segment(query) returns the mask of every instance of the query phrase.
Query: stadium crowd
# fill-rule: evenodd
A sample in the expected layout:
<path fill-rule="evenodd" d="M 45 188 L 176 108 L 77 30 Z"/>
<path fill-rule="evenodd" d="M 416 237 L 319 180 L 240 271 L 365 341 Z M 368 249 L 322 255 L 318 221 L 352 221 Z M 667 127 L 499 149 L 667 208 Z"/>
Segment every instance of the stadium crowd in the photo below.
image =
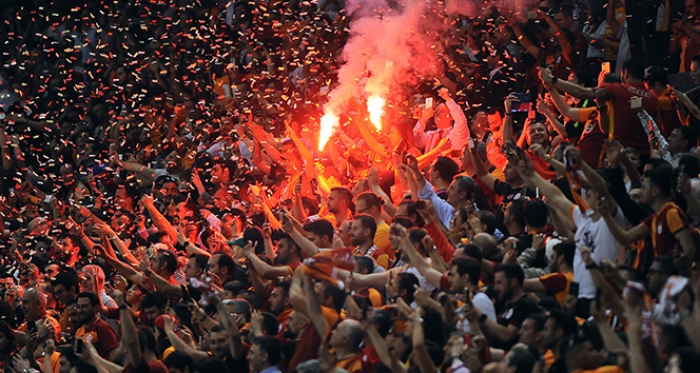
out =
<path fill-rule="evenodd" d="M 344 50 L 363 8 L 386 18 L 421 0 L 346 3 L 340 0 L 149 0 L 0 0 L 0 155 L 0 371 L 10 373 L 243 372 L 602 373 L 688 373 L 700 370 L 700 230 L 700 147 L 700 37 L 699 0 L 574 0 L 473 2 L 478 11 L 454 12 L 467 4 L 437 1 L 426 8 L 443 24 L 433 47 L 440 74 L 407 80 L 387 97 L 380 126 L 371 124 L 365 97 L 352 98 L 325 146 L 318 146 L 325 106 L 351 56 Z"/>

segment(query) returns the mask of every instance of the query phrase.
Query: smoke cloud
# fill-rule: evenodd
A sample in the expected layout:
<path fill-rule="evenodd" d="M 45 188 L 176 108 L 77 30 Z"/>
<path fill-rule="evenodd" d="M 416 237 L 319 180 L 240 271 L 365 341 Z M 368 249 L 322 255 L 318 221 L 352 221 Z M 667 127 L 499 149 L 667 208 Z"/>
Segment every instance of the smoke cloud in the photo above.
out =
<path fill-rule="evenodd" d="M 408 0 L 400 8 L 396 7 L 391 8 L 383 1 L 356 0 L 348 2 L 347 9 L 352 10 L 354 19 L 351 23 L 349 39 L 343 50 L 342 58 L 345 62 L 338 71 L 338 85 L 329 93 L 330 99 L 325 110 L 339 114 L 353 98 L 375 95 L 386 97 L 409 86 L 418 84 L 423 80 L 437 75 L 441 69 L 439 54 L 441 50 L 439 39 L 447 27 L 444 6 L 441 10 L 438 1 Z"/>

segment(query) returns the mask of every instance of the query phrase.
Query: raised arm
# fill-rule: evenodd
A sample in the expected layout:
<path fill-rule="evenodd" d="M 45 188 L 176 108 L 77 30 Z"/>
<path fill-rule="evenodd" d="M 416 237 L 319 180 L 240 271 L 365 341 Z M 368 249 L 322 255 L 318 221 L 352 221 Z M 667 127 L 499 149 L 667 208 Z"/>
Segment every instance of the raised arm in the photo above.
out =
<path fill-rule="evenodd" d="M 443 274 L 432 268 L 418 252 L 408 238 L 408 234 L 405 228 L 398 224 L 393 224 L 392 229 L 401 237 L 401 249 L 409 258 L 410 264 L 418 270 L 431 284 L 437 288 L 440 288 L 440 285 Z"/>
<path fill-rule="evenodd" d="M 458 105 L 450 95 L 449 89 L 443 87 L 438 92 L 440 97 L 444 99 L 454 121 L 454 125 L 451 134 L 450 139 L 452 142 L 452 149 L 460 151 L 463 149 L 470 135 L 467 119 L 463 109 Z M 467 103 L 467 105 L 467 111 L 469 108 Z"/>
<path fill-rule="evenodd" d="M 483 183 L 491 190 L 495 190 L 495 186 L 497 179 L 492 174 L 488 172 L 477 150 L 478 147 L 473 140 L 468 143 L 469 149 L 473 166 L 476 174 Z M 505 118 L 511 117 L 510 115 Z"/>
<path fill-rule="evenodd" d="M 561 190 L 557 187 L 541 177 L 539 174 L 534 171 L 534 167 L 531 162 L 524 153 L 518 154 L 506 154 L 510 163 L 516 165 L 519 172 L 528 185 L 538 188 L 543 195 L 547 197 L 549 204 L 563 212 L 569 213 L 575 205 L 572 202 L 568 200 Z"/>
<path fill-rule="evenodd" d="M 322 340 L 326 338 L 329 331 L 330 327 L 323 314 L 321 306 L 316 296 L 313 283 L 309 277 L 301 273 L 301 278 L 306 296 L 306 303 L 309 314 L 309 316 L 314 324 L 318 333 Z"/>
<path fill-rule="evenodd" d="M 141 205 L 147 210 L 154 223 L 159 231 L 167 233 L 170 237 L 173 242 L 177 242 L 178 239 L 177 232 L 170 222 L 159 212 L 154 203 L 153 195 L 144 195 L 140 201 Z"/>
<path fill-rule="evenodd" d="M 285 232 L 291 236 L 294 241 L 300 248 L 304 256 L 307 257 L 313 256 L 319 252 L 319 248 L 295 228 L 293 220 L 287 211 L 282 213 L 282 228 Z"/>
<path fill-rule="evenodd" d="M 127 352 L 127 357 L 133 368 L 136 369 L 141 364 L 143 357 L 137 332 L 136 326 L 131 316 L 125 303 L 125 294 L 119 294 L 116 300 L 120 311 L 121 329 Z"/>
<path fill-rule="evenodd" d="M 582 99 L 592 99 L 596 98 L 596 91 L 591 88 L 582 87 L 576 84 L 563 80 L 555 78 L 551 72 L 548 68 L 541 68 L 540 72 L 540 76 L 543 82 L 552 84 L 554 87 L 559 89 L 575 97 Z"/>
<path fill-rule="evenodd" d="M 272 280 L 282 276 L 287 276 L 293 274 L 289 267 L 285 266 L 272 266 L 268 264 L 261 259 L 256 255 L 253 247 L 252 242 L 248 241 L 244 249 L 246 258 L 248 259 L 255 270 L 259 275 L 267 279 L 271 279 Z"/>
<path fill-rule="evenodd" d="M 513 17 L 509 17 L 504 19 L 508 26 L 512 28 L 516 36 L 517 40 L 524 49 L 535 58 L 539 58 L 540 48 L 538 47 L 525 35 L 517 21 Z"/>

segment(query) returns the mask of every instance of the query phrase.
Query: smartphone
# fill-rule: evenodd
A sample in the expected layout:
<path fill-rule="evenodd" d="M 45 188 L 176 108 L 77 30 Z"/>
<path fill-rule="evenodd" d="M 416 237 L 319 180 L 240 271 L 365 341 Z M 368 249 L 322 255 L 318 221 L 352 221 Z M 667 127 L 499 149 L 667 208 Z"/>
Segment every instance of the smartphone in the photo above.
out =
<path fill-rule="evenodd" d="M 433 99 L 432 97 L 428 97 L 427 99 L 426 97 L 425 103 L 426 109 L 432 108 L 433 106 Z"/>
<path fill-rule="evenodd" d="M 604 63 L 603 61 L 601 65 L 602 73 L 607 74 L 611 72 L 611 65 L 609 61 L 605 61 Z"/>
<path fill-rule="evenodd" d="M 572 282 L 570 283 L 569 294 L 572 295 L 573 295 L 577 297 L 579 296 L 579 283 L 577 282 Z"/>
<path fill-rule="evenodd" d="M 464 292 L 464 299 L 465 303 L 467 302 L 471 302 L 470 290 L 469 289 L 465 287 Z"/>
<path fill-rule="evenodd" d="M 515 95 L 519 101 L 512 104 L 511 112 L 515 113 L 524 112 L 529 112 L 531 109 L 531 99 L 529 93 L 516 93 Z"/>
<path fill-rule="evenodd" d="M 80 355 L 81 354 L 83 353 L 84 345 L 83 339 L 81 338 L 77 338 L 76 343 L 76 354 Z"/>
<path fill-rule="evenodd" d="M 598 310 L 601 310 L 602 306 L 601 301 L 601 290 L 602 289 L 598 288 L 596 290 L 595 300 L 596 302 L 596 306 Z"/>

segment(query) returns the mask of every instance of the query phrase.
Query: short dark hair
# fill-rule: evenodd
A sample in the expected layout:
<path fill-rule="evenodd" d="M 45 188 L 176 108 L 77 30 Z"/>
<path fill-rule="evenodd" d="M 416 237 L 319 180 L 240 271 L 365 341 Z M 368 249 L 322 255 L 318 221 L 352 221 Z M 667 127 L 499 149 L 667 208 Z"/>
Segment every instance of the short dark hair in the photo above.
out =
<path fill-rule="evenodd" d="M 213 255 L 218 256 L 217 263 L 218 267 L 224 267 L 228 269 L 229 276 L 234 276 L 238 265 L 235 262 L 231 255 L 225 252 L 218 252 Z"/>
<path fill-rule="evenodd" d="M 361 255 L 356 255 L 354 258 L 359 272 L 360 274 L 363 270 L 367 270 L 367 273 L 373 273 L 374 269 L 374 261 L 369 257 Z"/>
<path fill-rule="evenodd" d="M 340 196 L 341 198 L 346 200 L 349 208 L 353 213 L 354 211 L 353 196 L 351 191 L 347 188 L 338 186 L 339 187 L 335 187 L 331 188 L 331 192 L 337 192 Z"/>
<path fill-rule="evenodd" d="M 208 258 L 206 255 L 200 254 L 193 254 L 189 257 L 195 259 L 195 263 L 196 267 L 201 269 L 204 270 L 207 268 L 209 256 Z"/>
<path fill-rule="evenodd" d="M 184 352 L 180 351 L 174 351 L 168 355 L 168 356 L 163 362 L 168 369 L 173 368 L 179 369 L 181 371 L 188 367 L 192 373 L 194 364 L 192 357 L 188 354 Z"/>
<path fill-rule="evenodd" d="M 697 132 L 693 127 L 689 126 L 680 126 L 676 127 L 680 132 L 683 139 L 687 141 L 686 149 L 684 150 L 688 151 L 696 145 L 697 141 L 697 136 L 698 138 Z"/>
<path fill-rule="evenodd" d="M 513 279 L 517 280 L 519 286 L 522 286 L 524 281 L 524 272 L 521 266 L 515 263 L 504 263 L 498 267 L 495 271 L 495 273 L 502 272 L 506 277 L 509 281 Z"/>
<path fill-rule="evenodd" d="M 353 216 L 355 221 L 360 221 L 362 225 L 363 229 L 369 229 L 370 231 L 370 236 L 373 240 L 376 233 L 377 227 L 377 226 L 376 222 L 372 216 L 365 214 L 358 214 Z"/>
<path fill-rule="evenodd" d="M 416 203 L 412 200 L 402 200 L 397 207 L 402 205 L 406 205 L 406 210 L 409 218 L 414 215 L 416 216 L 416 225 L 420 227 L 421 227 L 425 224 L 423 219 L 419 212 L 417 211 L 416 207 Z"/>
<path fill-rule="evenodd" d="M 458 257 L 452 259 L 452 266 L 455 266 L 457 270 L 457 275 L 462 276 L 465 274 L 469 275 L 469 280 L 473 283 L 478 283 L 481 275 L 481 268 L 480 263 L 475 260 L 476 259 L 462 257 Z"/>
<path fill-rule="evenodd" d="M 262 354 L 262 351 L 268 355 L 268 363 L 272 365 L 277 365 L 281 358 L 281 345 L 280 341 L 276 338 L 272 336 L 253 337 L 252 344 L 254 345 L 258 345 Z"/>
<path fill-rule="evenodd" d="M 539 199 L 531 199 L 526 201 L 524 205 L 523 215 L 527 226 L 539 228 L 545 226 L 547 222 L 547 218 L 549 214 L 546 204 L 543 200 Z"/>
<path fill-rule="evenodd" d="M 645 67 L 643 63 L 639 60 L 632 58 L 624 62 L 622 66 L 622 71 L 627 71 L 630 77 L 634 79 L 640 80 L 644 80 L 645 71 Z"/>
<path fill-rule="evenodd" d="M 683 155 L 679 158 L 678 163 L 678 168 L 684 168 L 687 175 L 696 175 L 700 174 L 700 158 L 696 155 L 692 153 L 687 154 Z M 681 127 L 686 129 L 686 126 Z"/>
<path fill-rule="evenodd" d="M 513 348 L 508 353 L 509 357 L 508 362 L 508 367 L 516 367 L 515 373 L 530 373 L 536 362 L 536 358 L 532 354 L 528 348 Z"/>
<path fill-rule="evenodd" d="M 177 259 L 175 255 L 172 251 L 165 249 L 163 250 L 159 250 L 158 254 L 160 258 L 160 260 L 165 262 L 166 264 L 167 269 L 170 273 L 174 273 L 177 269 L 178 267 L 178 263 Z"/>
<path fill-rule="evenodd" d="M 281 287 L 284 294 L 286 298 L 287 296 L 288 298 L 290 290 L 291 286 L 291 282 L 290 281 L 280 280 L 276 280 L 273 287 Z"/>
<path fill-rule="evenodd" d="M 279 323 L 276 316 L 271 313 L 267 312 L 262 312 L 261 314 L 263 318 L 262 323 L 262 331 L 268 336 L 274 336 L 278 333 L 279 329 Z"/>
<path fill-rule="evenodd" d="M 328 241 L 333 241 L 334 229 L 333 224 L 329 220 L 325 219 L 318 219 L 304 225 L 303 229 L 308 232 L 310 232 L 320 237 L 327 237 Z"/>
<path fill-rule="evenodd" d="M 323 294 L 324 299 L 331 297 L 332 299 L 334 309 L 339 312 L 342 308 L 345 302 L 345 292 L 342 290 L 334 286 L 330 282 L 326 282 L 324 287 Z"/>
<path fill-rule="evenodd" d="M 493 235 L 495 232 L 498 221 L 495 215 L 491 212 L 487 210 L 478 210 L 477 215 L 482 224 L 486 226 L 485 233 Z"/>
<path fill-rule="evenodd" d="M 292 236 L 284 232 L 274 232 L 273 234 L 273 238 L 277 241 L 286 240 L 290 246 L 294 248 L 293 251 L 295 253 L 299 256 L 301 257 L 302 253 L 300 246 L 296 243 Z"/>
<path fill-rule="evenodd" d="M 63 285 L 69 292 L 72 287 L 77 293 L 80 290 L 78 277 L 76 275 L 69 272 L 59 272 L 51 282 L 52 287 L 56 288 L 55 287 L 59 285 Z"/>
<path fill-rule="evenodd" d="M 661 68 L 657 66 L 652 66 L 648 68 L 648 69 L 645 75 L 644 80 L 649 86 L 653 86 L 655 83 L 659 83 L 665 87 L 668 83 L 668 77 L 666 72 Z"/>
<path fill-rule="evenodd" d="M 535 326 L 535 332 L 541 332 L 544 328 L 547 318 L 547 316 L 543 313 L 531 313 L 525 318 L 528 318 L 533 319 L 535 323 L 534 328 Z"/>
<path fill-rule="evenodd" d="M 458 193 L 464 192 L 466 195 L 465 200 L 470 200 L 474 201 L 474 194 L 476 187 L 475 181 L 471 177 L 465 176 L 455 176 L 453 181 L 457 183 L 457 189 Z"/>
<path fill-rule="evenodd" d="M 573 268 L 573 264 L 575 256 L 576 250 L 576 244 L 571 241 L 564 241 L 554 246 L 554 250 L 558 256 L 563 256 L 566 264 L 571 268 Z"/>
<path fill-rule="evenodd" d="M 660 165 L 655 168 L 648 170 L 644 172 L 644 178 L 649 179 L 653 186 L 658 188 L 662 196 L 666 197 L 671 196 L 675 185 L 674 180 L 674 174 L 673 170 L 671 166 L 667 164 L 663 165 Z"/>
<path fill-rule="evenodd" d="M 144 309 L 155 307 L 159 309 L 164 309 L 168 301 L 167 296 L 163 292 L 157 291 L 156 292 L 148 293 L 144 298 L 141 305 L 141 308 Z"/>
<path fill-rule="evenodd" d="M 524 216 L 525 203 L 525 199 L 514 199 L 509 203 L 508 208 L 509 216 L 514 217 L 517 224 L 522 227 L 525 227 L 527 223 Z"/>
<path fill-rule="evenodd" d="M 568 313 L 561 310 L 552 310 L 549 314 L 549 318 L 554 320 L 554 328 L 563 330 L 564 336 L 576 334 L 578 330 L 578 324 L 574 316 Z"/>
<path fill-rule="evenodd" d="M 397 275 L 398 281 L 398 287 L 399 291 L 405 289 L 407 292 L 407 303 L 412 303 L 414 299 L 413 295 L 415 290 L 414 285 L 420 285 L 418 278 L 412 273 L 404 272 Z"/>
<path fill-rule="evenodd" d="M 470 258 L 474 260 L 480 265 L 483 259 L 482 249 L 477 245 L 470 243 L 466 244 L 468 245 L 464 245 L 463 249 L 462 249 L 464 254 L 468 256 Z"/>
<path fill-rule="evenodd" d="M 76 299 L 85 298 L 89 299 L 91 305 L 94 307 L 98 305 L 100 300 L 99 299 L 97 295 L 91 292 L 81 292 L 77 295 Z"/>
<path fill-rule="evenodd" d="M 455 161 L 450 158 L 442 156 L 438 156 L 436 160 L 432 167 L 439 175 L 441 179 L 448 181 L 452 181 L 455 176 L 459 173 L 459 165 Z"/>
<path fill-rule="evenodd" d="M 243 238 L 244 242 L 252 241 L 253 245 L 257 244 L 257 248 L 256 250 L 258 254 L 264 253 L 264 238 L 261 229 L 257 227 L 253 226 L 248 228 L 244 230 L 243 234 Z M 232 273 L 234 272 L 229 272 Z"/>

